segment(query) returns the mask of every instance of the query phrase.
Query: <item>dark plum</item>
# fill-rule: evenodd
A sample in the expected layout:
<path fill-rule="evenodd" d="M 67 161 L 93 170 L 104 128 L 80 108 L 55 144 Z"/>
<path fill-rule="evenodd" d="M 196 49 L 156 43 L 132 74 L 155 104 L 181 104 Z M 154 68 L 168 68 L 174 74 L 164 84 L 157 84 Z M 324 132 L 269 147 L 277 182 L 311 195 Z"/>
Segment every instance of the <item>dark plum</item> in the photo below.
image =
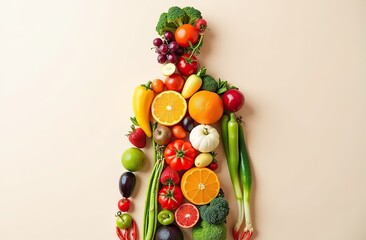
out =
<path fill-rule="evenodd" d="M 170 224 L 172 225 L 164 226 L 164 225 L 159 227 L 156 231 L 155 238 L 155 240 L 183 240 L 183 234 L 179 227 L 176 226 L 176 225 Z"/>
<path fill-rule="evenodd" d="M 182 121 L 182 126 L 186 131 L 190 132 L 195 126 L 194 119 L 193 121 L 192 117 L 188 116 L 185 116 Z"/>
<path fill-rule="evenodd" d="M 125 172 L 120 176 L 119 183 L 119 188 L 120 192 L 123 197 L 128 198 L 131 196 L 136 184 L 136 179 L 135 175 L 131 172 Z"/>

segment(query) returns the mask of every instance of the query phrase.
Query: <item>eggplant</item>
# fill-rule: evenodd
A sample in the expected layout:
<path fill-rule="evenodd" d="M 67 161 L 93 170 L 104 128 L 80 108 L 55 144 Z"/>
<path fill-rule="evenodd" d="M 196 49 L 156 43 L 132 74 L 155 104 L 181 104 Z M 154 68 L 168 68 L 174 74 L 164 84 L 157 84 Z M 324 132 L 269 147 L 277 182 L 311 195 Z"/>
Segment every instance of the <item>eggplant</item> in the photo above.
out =
<path fill-rule="evenodd" d="M 119 183 L 119 190 L 121 194 L 124 198 L 129 198 L 132 194 L 136 184 L 136 179 L 135 175 L 131 172 L 125 172 L 120 176 Z"/>

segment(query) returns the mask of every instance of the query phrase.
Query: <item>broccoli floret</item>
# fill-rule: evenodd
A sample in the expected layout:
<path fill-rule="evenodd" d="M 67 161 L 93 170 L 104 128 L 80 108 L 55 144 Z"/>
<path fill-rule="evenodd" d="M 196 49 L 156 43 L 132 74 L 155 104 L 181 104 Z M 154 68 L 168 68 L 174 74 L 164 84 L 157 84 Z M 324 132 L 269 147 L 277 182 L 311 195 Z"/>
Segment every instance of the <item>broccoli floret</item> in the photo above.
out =
<path fill-rule="evenodd" d="M 226 226 L 224 223 L 217 225 L 211 224 L 206 221 L 202 220 L 200 224 L 195 226 L 192 230 L 192 239 L 195 240 L 226 240 L 227 232 Z"/>
<path fill-rule="evenodd" d="M 210 203 L 209 205 L 205 205 L 199 208 L 200 215 L 202 219 L 212 224 L 220 224 L 225 222 L 227 217 L 229 213 L 229 206 L 228 202 L 225 198 L 219 197 L 218 198 L 214 198 Z"/>
<path fill-rule="evenodd" d="M 186 14 L 185 23 L 192 24 L 194 25 L 198 19 L 202 18 L 201 12 L 198 10 L 192 7 L 186 6 L 188 7 L 186 7 L 182 9 L 185 13 Z"/>
<path fill-rule="evenodd" d="M 176 27 L 183 25 L 183 23 L 185 16 L 186 16 L 184 11 L 179 7 L 175 6 L 171 7 L 170 7 L 167 13 L 167 22 L 176 25 Z"/>
<path fill-rule="evenodd" d="M 167 13 L 162 13 L 160 16 L 160 17 L 156 26 L 156 30 L 159 35 L 163 35 L 165 32 L 169 31 L 174 32 L 176 30 L 176 26 L 174 24 L 170 23 L 167 22 Z"/>
<path fill-rule="evenodd" d="M 212 92 L 216 92 L 217 90 L 218 85 L 216 80 L 212 77 L 209 75 L 203 75 L 205 76 L 201 77 L 202 81 L 202 84 L 201 89 L 203 90 L 207 90 Z"/>

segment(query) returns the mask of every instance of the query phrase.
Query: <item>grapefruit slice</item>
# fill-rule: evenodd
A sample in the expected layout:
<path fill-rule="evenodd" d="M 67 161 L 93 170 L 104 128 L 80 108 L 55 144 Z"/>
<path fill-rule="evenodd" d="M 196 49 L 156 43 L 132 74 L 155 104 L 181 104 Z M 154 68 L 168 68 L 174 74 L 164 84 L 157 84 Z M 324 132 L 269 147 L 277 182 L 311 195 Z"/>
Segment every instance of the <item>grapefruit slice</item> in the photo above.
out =
<path fill-rule="evenodd" d="M 175 212 L 175 220 L 178 225 L 183 228 L 191 228 L 198 222 L 199 218 L 199 211 L 197 208 L 197 207 L 190 203 L 185 203 L 178 207 L 178 208 Z"/>

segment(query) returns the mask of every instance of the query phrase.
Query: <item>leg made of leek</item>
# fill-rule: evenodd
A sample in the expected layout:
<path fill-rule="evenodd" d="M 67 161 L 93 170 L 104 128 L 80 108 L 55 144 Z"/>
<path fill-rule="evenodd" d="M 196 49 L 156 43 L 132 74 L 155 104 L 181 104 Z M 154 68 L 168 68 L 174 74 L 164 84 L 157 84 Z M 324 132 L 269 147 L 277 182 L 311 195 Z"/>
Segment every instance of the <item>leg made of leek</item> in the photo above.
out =
<path fill-rule="evenodd" d="M 243 232 L 240 237 L 241 240 L 250 240 L 253 234 L 254 230 L 252 224 L 251 218 L 250 203 L 250 194 L 252 182 L 252 178 L 250 161 L 246 146 L 245 139 L 244 130 L 242 124 L 239 124 L 238 130 L 239 140 L 239 155 L 240 159 L 239 168 L 240 178 L 243 185 L 243 200 L 244 198 L 243 204 L 245 216 L 245 227 Z"/>
<path fill-rule="evenodd" d="M 242 225 L 244 217 L 243 210 L 243 196 L 241 188 L 239 172 L 239 142 L 238 129 L 239 125 L 237 121 L 234 113 L 230 113 L 230 119 L 228 122 L 227 139 L 228 137 L 228 153 L 227 162 L 231 180 L 238 205 L 238 217 L 235 226 L 233 230 L 233 234 L 234 240 L 239 240 L 239 235 L 240 229 Z"/>

